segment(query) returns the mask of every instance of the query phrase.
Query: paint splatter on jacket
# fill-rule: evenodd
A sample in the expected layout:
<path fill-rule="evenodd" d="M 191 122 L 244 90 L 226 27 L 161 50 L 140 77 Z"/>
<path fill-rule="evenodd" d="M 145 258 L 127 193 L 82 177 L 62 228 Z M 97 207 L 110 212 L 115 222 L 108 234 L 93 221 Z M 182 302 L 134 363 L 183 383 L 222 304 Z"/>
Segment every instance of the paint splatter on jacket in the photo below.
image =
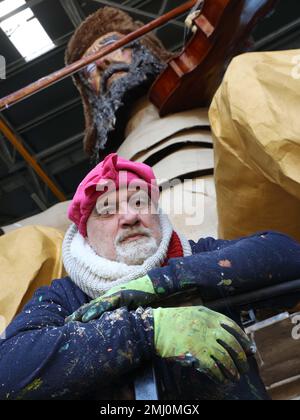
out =
<path fill-rule="evenodd" d="M 132 382 L 137 368 L 154 358 L 152 317 L 142 309 L 131 312 L 124 308 L 103 315 L 100 319 L 87 324 L 75 323 L 65 324 L 65 318 L 90 300 L 69 278 L 53 281 L 52 286 L 39 289 L 33 298 L 7 329 L 5 339 L 0 339 L 0 399 L 113 399 L 115 391 Z M 288 237 L 277 233 L 267 232 L 235 241 L 221 241 L 210 238 L 201 240 L 197 243 L 192 242 L 193 256 L 182 259 L 171 259 L 168 266 L 150 271 L 149 275 L 154 281 L 161 280 L 167 290 L 169 282 L 179 283 L 189 278 L 197 279 L 200 295 L 208 299 L 215 299 L 228 295 L 256 289 L 282 282 L 300 278 L 300 245 Z M 165 398 L 248 399 L 268 398 L 258 375 L 255 362 L 250 360 L 251 372 L 242 379 L 241 383 L 219 388 L 208 383 L 204 387 L 205 379 L 198 377 L 193 373 L 174 368 L 170 377 L 170 367 L 156 360 L 160 367 L 159 374 L 166 387 Z"/>

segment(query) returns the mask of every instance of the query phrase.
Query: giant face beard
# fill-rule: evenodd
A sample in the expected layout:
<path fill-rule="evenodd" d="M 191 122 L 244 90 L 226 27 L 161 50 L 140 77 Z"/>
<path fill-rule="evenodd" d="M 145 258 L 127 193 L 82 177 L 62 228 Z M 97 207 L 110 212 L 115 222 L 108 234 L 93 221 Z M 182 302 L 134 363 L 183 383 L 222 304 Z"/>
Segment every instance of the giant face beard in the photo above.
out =
<path fill-rule="evenodd" d="M 145 47 L 140 42 L 136 42 L 129 45 L 127 48 L 131 48 L 133 52 L 133 57 L 131 65 L 123 64 L 112 64 L 102 75 L 100 95 L 98 95 L 92 90 L 85 77 L 81 74 L 81 79 L 87 90 L 89 102 L 92 108 L 94 125 L 97 131 L 97 138 L 92 158 L 97 164 L 101 157 L 101 151 L 105 150 L 106 154 L 112 151 L 116 151 L 124 139 L 125 130 L 130 114 L 134 102 L 146 95 L 150 87 L 157 77 L 166 66 Z M 128 74 L 112 82 L 111 86 L 107 88 L 108 79 L 116 72 L 127 71 Z"/>

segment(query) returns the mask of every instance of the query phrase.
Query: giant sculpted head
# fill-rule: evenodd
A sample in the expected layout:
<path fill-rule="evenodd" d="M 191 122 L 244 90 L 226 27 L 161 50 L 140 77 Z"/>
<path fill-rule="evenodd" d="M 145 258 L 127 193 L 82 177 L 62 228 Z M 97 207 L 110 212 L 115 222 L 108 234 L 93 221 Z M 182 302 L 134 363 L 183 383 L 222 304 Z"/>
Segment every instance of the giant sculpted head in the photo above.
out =
<path fill-rule="evenodd" d="M 90 65 L 74 76 L 74 81 L 81 95 L 84 108 L 86 128 L 84 144 L 86 152 L 98 162 L 101 157 L 101 150 L 111 151 L 116 149 L 124 139 L 125 129 L 132 106 L 136 100 L 146 95 L 151 85 L 162 70 L 171 55 L 154 35 L 147 35 L 140 41 L 133 42 L 126 47 L 111 54 Z M 86 19 L 76 31 L 70 41 L 66 53 L 66 64 L 70 64 L 97 51 L 142 26 L 142 23 L 134 21 L 129 15 L 118 9 L 105 6 Z"/>

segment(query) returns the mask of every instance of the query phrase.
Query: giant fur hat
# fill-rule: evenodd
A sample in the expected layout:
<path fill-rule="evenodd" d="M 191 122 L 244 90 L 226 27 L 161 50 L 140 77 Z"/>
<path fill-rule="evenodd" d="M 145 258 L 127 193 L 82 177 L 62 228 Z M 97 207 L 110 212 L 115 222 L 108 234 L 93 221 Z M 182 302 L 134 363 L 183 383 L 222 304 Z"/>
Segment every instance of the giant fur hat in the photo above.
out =
<path fill-rule="evenodd" d="M 70 40 L 67 47 L 65 55 L 65 61 L 67 65 L 81 59 L 86 50 L 93 44 L 96 39 L 110 32 L 119 32 L 125 35 L 130 33 L 144 25 L 141 22 L 135 21 L 126 13 L 119 9 L 108 7 L 104 7 L 88 17 L 77 29 Z M 82 98 L 84 110 L 86 128 L 84 142 L 84 147 L 89 156 L 93 154 L 93 146 L 95 143 L 97 134 L 94 125 L 92 112 L 84 86 L 77 73 L 73 77 L 74 82 L 80 93 Z M 172 54 L 166 50 L 158 38 L 151 34 L 144 36 L 141 42 L 157 57 L 163 62 L 165 62 L 172 57 Z"/>

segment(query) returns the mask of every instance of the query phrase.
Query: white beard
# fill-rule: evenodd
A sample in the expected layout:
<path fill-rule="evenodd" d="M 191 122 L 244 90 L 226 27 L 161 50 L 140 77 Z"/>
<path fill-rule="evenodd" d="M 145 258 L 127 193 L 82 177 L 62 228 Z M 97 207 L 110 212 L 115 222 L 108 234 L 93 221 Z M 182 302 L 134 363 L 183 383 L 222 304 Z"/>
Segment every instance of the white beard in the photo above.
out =
<path fill-rule="evenodd" d="M 121 244 L 116 245 L 116 258 L 117 262 L 123 263 L 127 265 L 132 266 L 142 265 L 145 261 L 156 253 L 159 247 L 159 245 L 153 237 L 145 237 L 129 243 Z"/>
<path fill-rule="evenodd" d="M 167 216 L 160 211 L 160 219 L 162 231 L 162 239 L 156 251 L 150 258 L 146 258 L 143 264 L 132 266 L 115 261 L 110 261 L 97 255 L 78 231 L 76 225 L 71 225 L 65 236 L 63 247 L 63 259 L 66 270 L 74 283 L 93 300 L 102 295 L 113 287 L 120 286 L 147 275 L 151 270 L 162 266 L 166 259 L 173 231 L 173 228 Z M 192 255 L 192 250 L 190 244 L 181 234 L 180 238 L 184 253 L 184 257 Z M 138 246 L 139 252 L 145 252 L 145 241 L 141 238 L 138 242 Z M 122 243 L 117 243 L 118 247 Z M 134 244 L 129 242 L 131 246 Z M 146 243 L 150 238 L 148 237 Z"/>

